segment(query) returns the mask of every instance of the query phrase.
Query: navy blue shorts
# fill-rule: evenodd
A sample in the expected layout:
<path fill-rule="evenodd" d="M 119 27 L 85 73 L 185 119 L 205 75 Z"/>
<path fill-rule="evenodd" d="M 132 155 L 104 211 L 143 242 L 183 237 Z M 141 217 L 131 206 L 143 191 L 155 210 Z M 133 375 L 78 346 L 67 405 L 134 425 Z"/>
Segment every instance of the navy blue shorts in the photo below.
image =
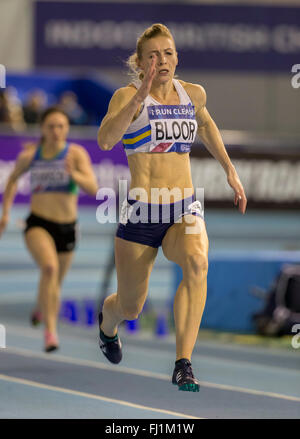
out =
<path fill-rule="evenodd" d="M 200 201 L 194 201 L 194 197 L 189 197 L 175 203 L 165 204 L 157 204 L 143 203 L 139 201 L 128 199 L 123 202 L 119 225 L 116 234 L 117 237 L 134 242 L 157 248 L 161 245 L 164 237 L 167 231 L 174 223 L 179 222 L 181 218 L 185 215 L 191 214 L 203 218 L 203 213 Z"/>

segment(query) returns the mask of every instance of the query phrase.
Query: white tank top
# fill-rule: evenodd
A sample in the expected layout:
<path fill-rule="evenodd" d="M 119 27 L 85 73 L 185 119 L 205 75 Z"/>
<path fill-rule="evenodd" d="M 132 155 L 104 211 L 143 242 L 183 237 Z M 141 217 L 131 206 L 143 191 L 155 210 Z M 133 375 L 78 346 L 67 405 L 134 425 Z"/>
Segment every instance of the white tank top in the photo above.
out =
<path fill-rule="evenodd" d="M 178 80 L 173 79 L 173 83 L 179 96 L 180 101 L 180 105 L 162 105 L 152 97 L 148 95 L 142 104 L 142 108 L 136 120 L 132 122 L 124 135 L 122 140 L 127 156 L 139 152 L 163 153 L 168 152 L 182 152 L 180 153 L 190 152 L 191 146 L 195 139 L 197 130 L 197 124 L 195 116 L 195 109 L 190 98 L 185 90 Z M 135 88 L 139 88 L 141 81 L 134 82 Z"/>

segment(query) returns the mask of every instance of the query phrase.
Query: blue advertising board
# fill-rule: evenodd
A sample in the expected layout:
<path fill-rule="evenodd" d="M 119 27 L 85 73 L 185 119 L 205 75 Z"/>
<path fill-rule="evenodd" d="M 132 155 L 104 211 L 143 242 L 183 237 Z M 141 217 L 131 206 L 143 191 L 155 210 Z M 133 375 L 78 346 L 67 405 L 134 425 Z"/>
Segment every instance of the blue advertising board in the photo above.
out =
<path fill-rule="evenodd" d="M 117 67 L 124 68 L 124 62 L 135 49 L 136 39 L 149 25 L 159 22 L 166 24 L 173 33 L 179 55 L 179 67 L 189 69 L 250 71 L 281 71 L 290 72 L 292 65 L 300 62 L 300 8 L 295 7 L 214 5 L 197 4 L 126 2 L 73 2 L 37 1 L 35 5 L 35 20 L 34 57 L 36 66 L 101 67 Z"/>
<path fill-rule="evenodd" d="M 207 299 L 201 324 L 201 328 L 238 332 L 251 333 L 255 332 L 255 327 L 253 319 L 254 314 L 262 311 L 265 306 L 265 302 L 262 297 L 258 297 L 254 292 L 257 287 L 267 292 L 270 288 L 285 264 L 299 265 L 300 252 L 276 251 L 267 251 L 259 250 L 257 251 L 209 251 L 209 263 L 207 289 Z M 176 291 L 182 279 L 182 270 L 177 264 L 173 265 L 174 274 L 173 297 L 169 305 L 172 306 Z"/>

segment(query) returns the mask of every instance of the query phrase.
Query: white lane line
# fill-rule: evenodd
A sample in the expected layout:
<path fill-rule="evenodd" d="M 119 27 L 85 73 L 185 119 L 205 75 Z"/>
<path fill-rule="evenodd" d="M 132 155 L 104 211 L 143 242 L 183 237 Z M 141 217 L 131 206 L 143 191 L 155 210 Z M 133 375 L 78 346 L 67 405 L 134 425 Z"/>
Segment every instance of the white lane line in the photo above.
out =
<path fill-rule="evenodd" d="M 256 369 L 264 371 L 280 372 L 286 374 L 292 373 L 298 375 L 300 381 L 300 370 L 275 366 L 271 364 L 259 364 L 252 362 L 241 360 L 230 359 L 226 358 L 218 357 L 214 355 L 204 355 L 200 353 L 194 353 L 192 358 L 196 358 L 202 361 L 205 361 L 219 365 L 221 360 L 224 365 L 242 368 L 247 369 Z M 169 355 L 164 351 L 160 352 L 157 349 L 149 347 L 146 348 L 129 346 L 125 348 L 129 352 L 141 352 L 145 354 L 150 353 L 151 350 L 151 355 L 165 356 Z"/>
<path fill-rule="evenodd" d="M 219 364 L 221 359 L 223 364 L 230 366 L 240 367 L 245 368 L 254 368 L 260 370 L 269 372 L 271 370 L 275 372 L 281 372 L 291 374 L 295 374 L 300 376 L 300 370 L 282 367 L 270 364 L 259 364 L 247 361 L 248 360 L 237 360 L 225 358 L 221 358 L 213 355 L 205 355 L 198 353 L 194 353 L 193 358 L 197 357 L 197 358 L 211 362 Z M 150 347 L 144 348 L 140 346 L 131 346 L 127 345 L 126 348 L 127 352 L 140 352 L 146 354 L 156 355 L 160 357 L 166 356 L 165 357 L 169 356 L 168 352 Z M 27 328 L 17 329 L 15 325 L 13 329 L 6 325 L 8 335 L 9 333 L 36 339 L 40 339 L 42 335 L 33 332 L 33 330 Z M 67 335 L 63 335 L 63 338 L 68 340 L 74 342 L 78 343 L 78 337 L 69 334 Z M 89 340 L 85 340 L 85 343 L 95 344 Z M 96 338 L 96 332 L 95 335 Z"/>
<path fill-rule="evenodd" d="M 7 348 L 6 351 L 27 357 L 33 357 L 45 359 L 56 362 L 65 363 L 82 366 L 91 367 L 104 370 L 107 370 L 111 372 L 124 373 L 168 381 L 170 382 L 170 376 L 166 374 L 141 370 L 117 365 L 119 366 L 108 365 L 98 362 L 92 360 L 78 359 L 73 358 L 57 354 L 53 354 L 56 356 L 51 356 L 45 353 L 38 353 L 27 349 L 19 348 Z M 257 390 L 235 386 L 221 384 L 203 381 L 200 381 L 200 385 L 204 387 L 214 388 L 224 390 L 269 397 L 274 398 L 292 401 L 300 402 L 300 397 L 293 396 L 276 393 Z"/>
<path fill-rule="evenodd" d="M 295 358 L 295 353 L 293 348 L 289 350 L 286 348 L 284 349 L 276 347 L 260 346 L 255 346 L 251 344 L 247 345 L 238 344 L 234 342 L 226 341 L 224 343 L 213 340 L 209 341 L 200 338 L 197 342 L 197 345 L 200 345 L 204 347 L 213 348 L 211 347 L 218 348 L 225 350 L 243 352 L 260 355 L 269 356 L 280 356 L 284 358 Z M 160 343 L 162 345 L 175 345 L 176 340 L 175 335 L 169 335 L 161 340 Z M 151 335 L 138 333 L 133 335 L 137 340 L 148 340 L 153 339 L 152 333 Z M 272 352 L 269 352 L 268 349 L 272 349 Z"/>
<path fill-rule="evenodd" d="M 44 360 L 48 360 L 61 363 L 65 363 L 82 366 L 91 367 L 99 369 L 108 371 L 125 373 L 144 377 L 148 377 L 153 378 L 170 381 L 171 383 L 171 379 L 169 375 L 155 372 L 141 370 L 118 365 L 119 366 L 115 366 L 111 364 L 106 364 L 98 362 L 92 360 L 82 359 L 61 355 L 56 353 L 53 355 L 41 352 L 37 352 L 22 348 L 13 348 L 9 347 L 2 351 L 23 356 L 33 358 L 31 357 L 39 358 Z"/>
<path fill-rule="evenodd" d="M 142 410 L 151 411 L 179 417 L 181 418 L 198 419 L 206 419 L 187 415 L 187 414 L 160 409 L 155 408 L 138 404 L 131 403 L 127 401 L 120 400 L 92 394 L 87 393 L 68 389 L 60 387 L 49 385 L 43 384 L 39 382 L 23 379 L 18 378 L 0 374 L 0 380 L 21 384 L 42 389 L 64 393 L 68 394 L 87 398 L 121 405 Z"/>
<path fill-rule="evenodd" d="M 208 382 L 201 383 L 207 387 L 226 390 L 233 391 L 250 394 L 264 396 L 292 401 L 299 402 L 300 402 L 300 397 L 290 396 L 272 392 L 259 391 L 257 390 L 228 385 L 219 384 Z M 300 405 L 299 408 L 300 410 Z"/>

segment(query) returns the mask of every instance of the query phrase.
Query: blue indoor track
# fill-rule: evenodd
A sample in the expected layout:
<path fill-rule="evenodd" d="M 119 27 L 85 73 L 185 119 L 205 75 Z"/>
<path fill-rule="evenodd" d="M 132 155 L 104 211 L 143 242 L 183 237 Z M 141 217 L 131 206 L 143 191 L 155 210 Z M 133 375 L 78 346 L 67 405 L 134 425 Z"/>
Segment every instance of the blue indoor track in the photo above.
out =
<path fill-rule="evenodd" d="M 207 419 L 242 418 L 252 419 L 265 418 L 271 419 L 300 418 L 300 349 L 251 346 L 224 343 L 214 340 L 198 340 L 192 358 L 194 372 L 201 385 L 200 393 L 180 392 L 170 383 L 175 359 L 175 340 L 173 335 L 157 338 L 149 332 L 141 331 L 131 334 L 123 327 L 119 328 L 123 346 L 123 361 L 118 365 L 111 365 L 99 351 L 97 325 L 88 327 L 78 323 L 73 325 L 59 321 L 60 350 L 49 354 L 43 353 L 43 329 L 30 327 L 29 316 L 35 302 L 38 277 L 37 271 L 25 248 L 17 220 L 24 218 L 24 209 L 14 208 L 10 226 L 0 242 L 0 323 L 6 328 L 6 348 L 0 349 L 0 418 L 47 419 L 134 419 L 141 418 L 172 419 L 195 418 Z M 101 277 L 111 246 L 114 226 L 95 226 L 94 210 L 81 211 L 82 238 L 71 269 L 63 286 L 62 298 L 97 298 Z M 152 274 L 149 290 L 149 295 L 157 308 L 167 302 L 169 286 L 172 281 L 172 270 L 160 252 Z M 115 274 L 111 286 L 112 293 L 116 285 Z M 89 224 L 100 228 L 92 233 Z"/>

